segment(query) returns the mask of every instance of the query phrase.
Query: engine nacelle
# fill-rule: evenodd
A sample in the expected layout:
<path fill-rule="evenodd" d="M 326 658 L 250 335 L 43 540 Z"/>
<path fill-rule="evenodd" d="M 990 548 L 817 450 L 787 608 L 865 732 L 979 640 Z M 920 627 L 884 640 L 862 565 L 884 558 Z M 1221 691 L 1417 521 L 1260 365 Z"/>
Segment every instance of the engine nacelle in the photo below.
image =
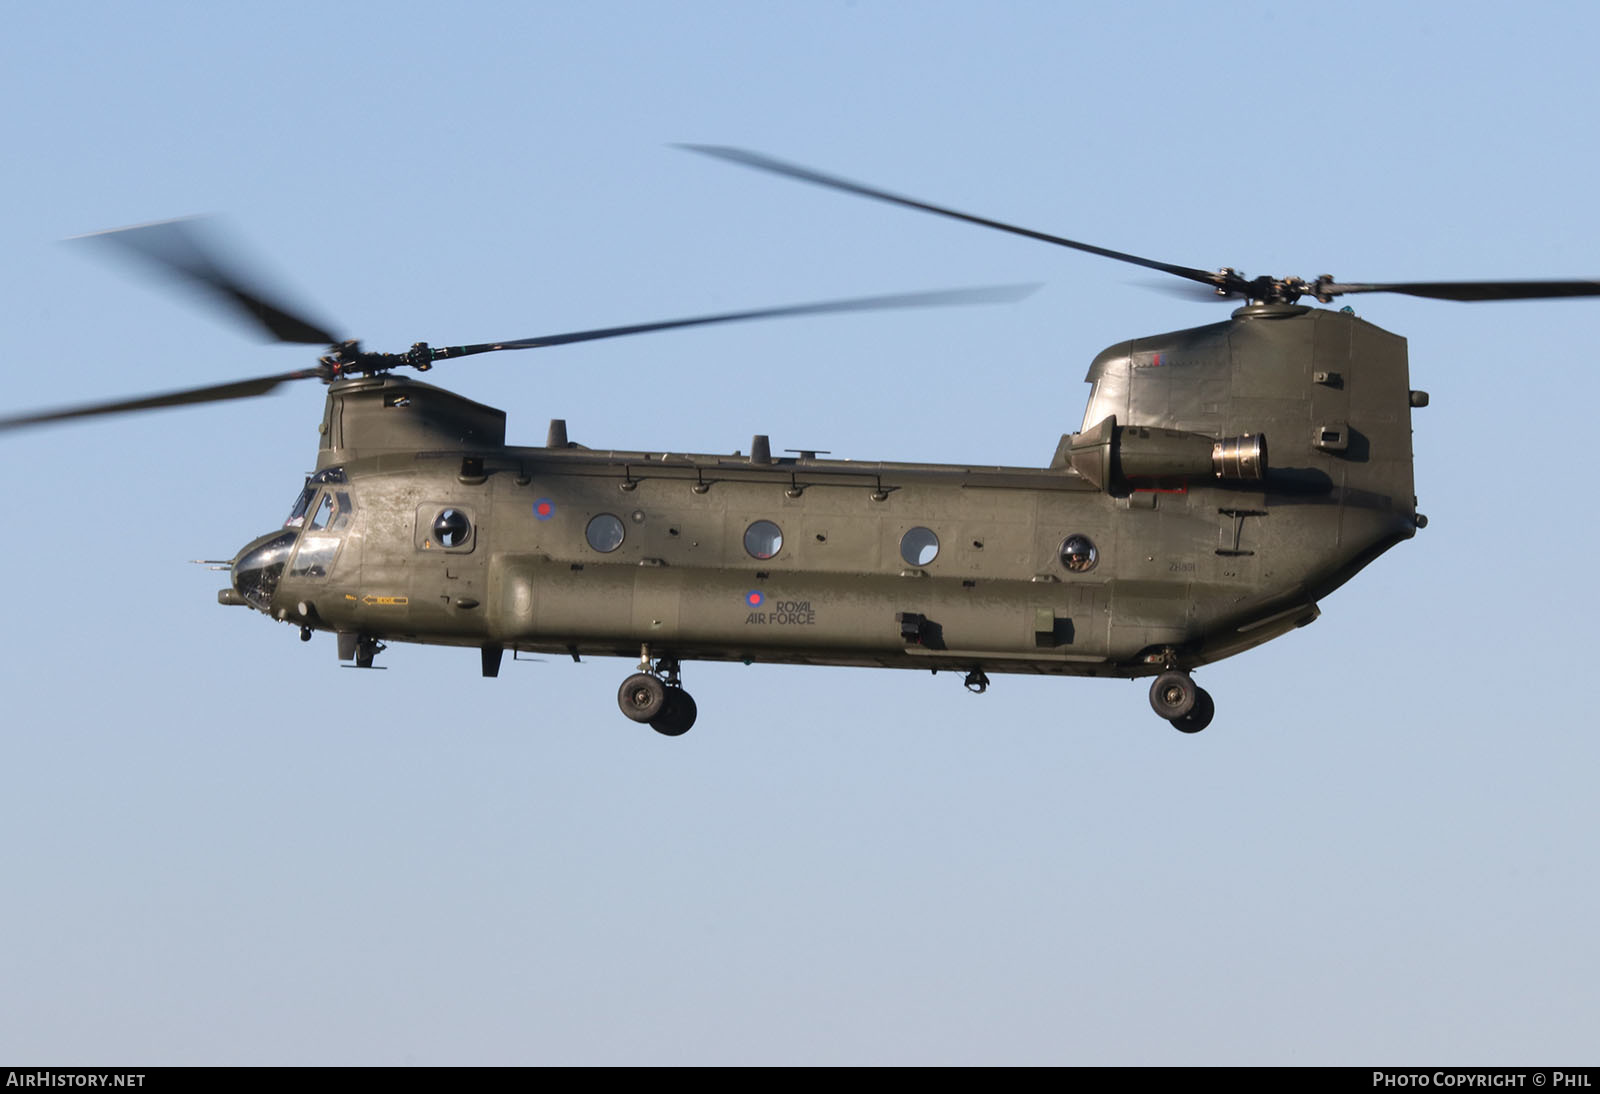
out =
<path fill-rule="evenodd" d="M 1064 438 L 1065 460 L 1059 461 L 1102 490 L 1143 480 L 1206 478 L 1233 481 L 1259 481 L 1265 477 L 1268 461 L 1266 439 L 1262 434 L 1247 434 L 1218 439 L 1206 435 L 1157 427 L 1119 426 L 1112 415 L 1086 431 Z"/>

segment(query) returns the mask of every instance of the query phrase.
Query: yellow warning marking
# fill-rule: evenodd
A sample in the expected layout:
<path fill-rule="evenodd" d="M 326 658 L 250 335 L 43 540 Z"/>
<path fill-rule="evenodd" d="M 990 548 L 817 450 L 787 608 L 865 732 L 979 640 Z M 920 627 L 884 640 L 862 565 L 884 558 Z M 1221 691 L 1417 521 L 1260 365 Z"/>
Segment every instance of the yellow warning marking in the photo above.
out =
<path fill-rule="evenodd" d="M 409 601 L 407 596 L 377 596 L 368 594 L 362 597 L 361 602 L 366 605 L 389 606 L 407 606 Z"/>

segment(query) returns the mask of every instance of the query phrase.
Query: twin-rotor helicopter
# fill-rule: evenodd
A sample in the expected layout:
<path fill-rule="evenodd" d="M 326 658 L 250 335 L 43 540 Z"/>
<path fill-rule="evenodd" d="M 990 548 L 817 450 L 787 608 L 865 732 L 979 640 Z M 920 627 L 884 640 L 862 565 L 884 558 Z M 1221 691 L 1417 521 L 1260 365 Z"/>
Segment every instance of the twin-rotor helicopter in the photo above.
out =
<path fill-rule="evenodd" d="M 1320 600 L 1424 524 L 1414 498 L 1410 415 L 1428 396 L 1410 387 L 1405 341 L 1348 313 L 1300 303 L 1374 291 L 1467 302 L 1600 295 L 1599 281 L 1338 283 L 1334 278 L 1260 277 L 1174 265 L 951 210 L 739 149 L 687 146 L 725 161 L 1159 271 L 1241 304 L 1226 322 L 1115 344 L 1089 365 L 1090 399 L 1079 431 L 1060 435 L 1047 465 L 1027 467 L 838 460 L 815 452 L 775 457 L 765 436 L 733 455 L 586 448 L 554 419 L 543 446 L 507 446 L 504 413 L 408 376 L 448 359 L 735 321 L 1020 299 L 1027 287 L 916 293 L 760 309 L 490 343 L 374 353 L 267 296 L 188 221 L 148 225 L 97 236 L 221 300 L 280 341 L 326 347 L 314 366 L 245 380 L 0 419 L 0 429 L 263 395 L 292 380 L 320 380 L 327 389 L 317 461 L 285 521 L 220 564 L 232 578 L 218 598 L 296 627 L 302 638 L 331 631 L 340 659 L 368 669 L 390 642 L 476 647 L 484 676 L 496 676 L 506 652 L 639 658 L 617 693 L 622 714 L 671 737 L 689 730 L 698 708 L 681 680 L 684 664 L 700 660 L 921 669 L 954 673 L 974 692 L 988 688 L 991 672 L 1151 678 L 1151 708 L 1180 731 L 1196 733 L 1213 720 L 1214 701 L 1190 673 L 1313 621 Z"/>

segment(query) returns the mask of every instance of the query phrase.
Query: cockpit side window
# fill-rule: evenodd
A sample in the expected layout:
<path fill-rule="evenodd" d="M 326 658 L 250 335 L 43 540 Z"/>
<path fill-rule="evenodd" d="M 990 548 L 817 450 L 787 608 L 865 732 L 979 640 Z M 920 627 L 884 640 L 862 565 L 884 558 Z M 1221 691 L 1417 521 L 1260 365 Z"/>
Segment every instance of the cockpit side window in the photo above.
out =
<path fill-rule="evenodd" d="M 324 493 L 309 524 L 309 529 L 313 531 L 319 531 L 327 527 L 333 515 L 334 507 L 334 499 L 332 494 Z"/>
<path fill-rule="evenodd" d="M 290 572 L 291 576 L 320 578 L 326 577 L 341 543 L 340 537 L 317 534 L 309 531 L 301 537 L 300 545 Z"/>
<path fill-rule="evenodd" d="M 347 483 L 347 477 L 342 467 L 325 469 L 307 477 L 303 488 L 284 523 L 285 528 L 303 528 L 306 523 L 306 518 L 316 497 L 318 485 L 341 485 Z M 340 510 L 346 514 L 352 511 L 346 503 L 349 495 L 339 491 Z M 323 527 L 319 524 L 314 527 Z"/>
<path fill-rule="evenodd" d="M 330 525 L 330 530 L 335 532 L 342 531 L 348 527 L 353 511 L 353 507 L 349 493 L 344 491 L 336 491 L 334 516 Z"/>

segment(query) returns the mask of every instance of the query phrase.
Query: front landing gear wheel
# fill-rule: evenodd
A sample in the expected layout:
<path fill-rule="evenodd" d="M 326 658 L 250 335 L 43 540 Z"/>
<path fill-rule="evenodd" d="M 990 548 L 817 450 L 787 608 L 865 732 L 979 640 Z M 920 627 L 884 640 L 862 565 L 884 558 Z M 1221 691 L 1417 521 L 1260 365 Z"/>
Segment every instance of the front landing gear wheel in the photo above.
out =
<path fill-rule="evenodd" d="M 1151 687 L 1149 695 L 1151 706 L 1157 715 L 1170 721 L 1189 715 L 1195 709 L 1200 691 L 1187 672 L 1169 671 L 1158 675 Z"/>
<path fill-rule="evenodd" d="M 641 723 L 649 723 L 661 713 L 667 697 L 667 687 L 660 678 L 646 673 L 636 673 L 625 680 L 619 689 L 618 704 L 623 714 L 631 720 Z"/>
<path fill-rule="evenodd" d="M 1211 696 L 1204 688 L 1197 688 L 1196 700 L 1193 708 L 1188 714 L 1171 720 L 1173 727 L 1184 733 L 1198 733 L 1209 725 L 1214 717 L 1215 707 Z"/>
<path fill-rule="evenodd" d="M 680 687 L 668 685 L 662 709 L 659 714 L 648 723 L 657 732 L 665 736 L 674 737 L 684 734 L 694 725 L 697 715 L 697 706 L 692 696 Z"/>

